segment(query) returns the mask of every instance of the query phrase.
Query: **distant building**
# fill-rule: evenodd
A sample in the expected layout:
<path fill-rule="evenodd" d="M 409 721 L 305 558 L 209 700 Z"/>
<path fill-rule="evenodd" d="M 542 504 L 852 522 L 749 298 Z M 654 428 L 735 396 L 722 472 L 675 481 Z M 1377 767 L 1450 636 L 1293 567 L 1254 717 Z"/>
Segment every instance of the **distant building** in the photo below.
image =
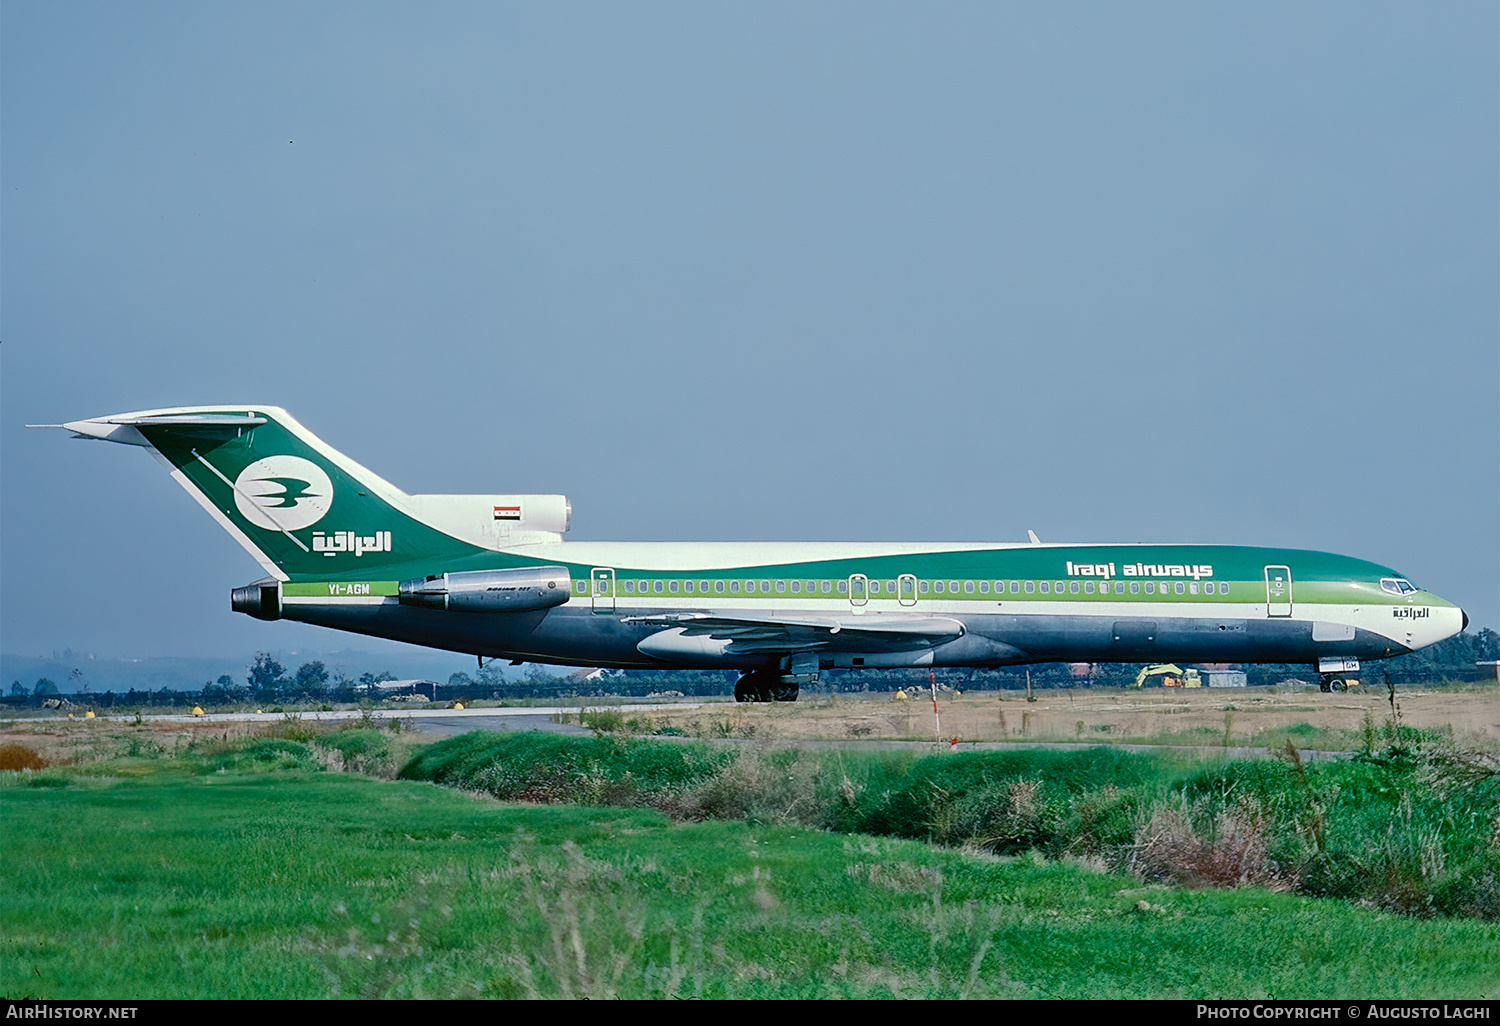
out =
<path fill-rule="evenodd" d="M 376 693 L 383 698 L 420 695 L 435 700 L 435 690 L 438 684 L 433 681 L 422 679 L 411 679 L 408 680 L 385 681 L 359 685 L 354 688 L 355 692 Z"/>
<path fill-rule="evenodd" d="M 1202 671 L 1202 676 L 1207 687 L 1214 688 L 1240 688 L 1247 687 L 1248 683 L 1247 673 L 1242 671 L 1223 669 L 1212 669 Z"/>

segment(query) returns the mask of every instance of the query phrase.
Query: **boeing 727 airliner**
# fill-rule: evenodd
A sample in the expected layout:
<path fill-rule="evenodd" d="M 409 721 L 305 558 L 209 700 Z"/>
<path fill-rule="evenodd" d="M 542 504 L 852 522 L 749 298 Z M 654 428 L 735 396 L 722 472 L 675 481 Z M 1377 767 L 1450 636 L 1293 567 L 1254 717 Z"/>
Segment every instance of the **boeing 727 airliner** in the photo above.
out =
<path fill-rule="evenodd" d="M 1403 654 L 1452 636 L 1468 626 L 1464 611 L 1379 564 L 1321 552 L 1208 545 L 1101 544 L 651 543 L 564 542 L 572 508 L 562 495 L 408 495 L 322 442 L 279 407 L 207 406 L 153 410 L 70 422 L 74 436 L 142 446 L 263 566 L 266 578 L 232 591 L 232 609 L 265 620 L 286 619 L 479 656 L 564 665 L 628 668 L 735 668 L 743 673 L 735 693 L 740 700 L 795 700 L 800 686 L 830 667 L 993 667 L 1041 662 L 1306 662 L 1315 666 L 1328 689 L 1368 660 Z"/>

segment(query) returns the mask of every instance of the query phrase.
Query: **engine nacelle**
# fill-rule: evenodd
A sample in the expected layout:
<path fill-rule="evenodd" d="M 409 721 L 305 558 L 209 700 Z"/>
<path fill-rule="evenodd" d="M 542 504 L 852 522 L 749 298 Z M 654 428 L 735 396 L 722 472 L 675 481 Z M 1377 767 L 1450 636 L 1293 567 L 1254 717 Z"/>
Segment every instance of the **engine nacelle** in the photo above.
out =
<path fill-rule="evenodd" d="M 448 573 L 403 581 L 399 585 L 400 604 L 440 610 L 482 612 L 519 612 L 545 609 L 564 604 L 570 597 L 572 584 L 569 571 L 560 565 L 502 570 L 470 571 Z"/>
<path fill-rule="evenodd" d="M 266 578 L 244 587 L 232 589 L 231 596 L 231 607 L 233 611 L 243 613 L 262 620 L 273 621 L 281 618 L 281 583 L 273 578 Z"/>

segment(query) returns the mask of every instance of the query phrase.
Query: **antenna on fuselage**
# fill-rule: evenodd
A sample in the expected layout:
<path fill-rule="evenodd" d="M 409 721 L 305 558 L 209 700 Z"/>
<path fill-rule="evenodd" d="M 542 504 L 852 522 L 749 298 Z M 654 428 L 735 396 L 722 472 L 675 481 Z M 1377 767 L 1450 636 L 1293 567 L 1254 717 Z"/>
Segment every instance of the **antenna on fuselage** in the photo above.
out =
<path fill-rule="evenodd" d="M 1028 529 L 1027 533 L 1031 544 L 1041 544 L 1040 540 L 1033 530 Z"/>

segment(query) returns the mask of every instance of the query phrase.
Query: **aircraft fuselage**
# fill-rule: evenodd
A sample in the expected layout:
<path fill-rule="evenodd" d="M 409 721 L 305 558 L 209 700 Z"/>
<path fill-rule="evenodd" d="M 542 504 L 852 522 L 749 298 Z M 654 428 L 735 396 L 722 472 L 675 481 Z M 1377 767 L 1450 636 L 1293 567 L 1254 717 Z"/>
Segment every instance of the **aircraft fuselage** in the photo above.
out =
<path fill-rule="evenodd" d="M 533 661 L 635 668 L 673 666 L 754 668 L 773 665 L 786 651 L 756 652 L 752 644 L 713 653 L 666 649 L 654 654 L 648 640 L 664 631 L 659 616 L 704 613 L 749 622 L 805 619 L 856 624 L 932 616 L 959 622 L 963 634 L 928 645 L 860 649 L 829 633 L 816 648 L 822 668 L 856 666 L 994 666 L 1038 662 L 1313 662 L 1331 657 L 1378 659 L 1418 649 L 1462 630 L 1462 611 L 1434 594 L 1386 583 L 1405 580 L 1389 568 L 1320 552 L 1216 546 L 1097 545 L 709 545 L 560 543 L 535 553 L 536 565 L 563 565 L 570 573 L 568 601 L 549 609 L 503 614 L 403 607 L 395 580 L 299 582 L 284 586 L 283 618 L 478 655 Z"/>

